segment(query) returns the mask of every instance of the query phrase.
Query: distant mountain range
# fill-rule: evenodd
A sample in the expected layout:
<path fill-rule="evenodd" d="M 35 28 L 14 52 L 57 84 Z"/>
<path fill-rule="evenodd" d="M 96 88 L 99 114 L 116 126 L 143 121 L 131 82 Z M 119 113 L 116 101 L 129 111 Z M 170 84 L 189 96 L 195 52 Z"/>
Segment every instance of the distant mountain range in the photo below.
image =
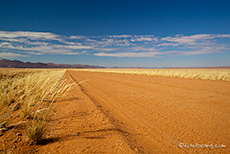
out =
<path fill-rule="evenodd" d="M 0 61 L 0 68 L 107 68 L 105 67 L 96 66 L 90 65 L 86 65 L 76 64 L 72 65 L 68 64 L 61 64 L 49 63 L 45 63 L 37 62 L 39 63 L 24 62 L 16 60 L 11 60 L 3 59 L 1 60 Z M 111 68 L 115 68 L 119 69 L 120 68 L 127 68 L 144 69 L 230 69 L 230 66 L 225 66 L 221 67 L 108 67 Z"/>
<path fill-rule="evenodd" d="M 15 60 L 11 60 L 4 59 L 0 60 L 0 68 L 103 68 L 103 67 L 87 65 L 73 64 L 75 65 L 63 64 L 47 63 L 39 63 L 41 62 L 36 63 L 26 62 L 26 63 L 21 61 Z"/>

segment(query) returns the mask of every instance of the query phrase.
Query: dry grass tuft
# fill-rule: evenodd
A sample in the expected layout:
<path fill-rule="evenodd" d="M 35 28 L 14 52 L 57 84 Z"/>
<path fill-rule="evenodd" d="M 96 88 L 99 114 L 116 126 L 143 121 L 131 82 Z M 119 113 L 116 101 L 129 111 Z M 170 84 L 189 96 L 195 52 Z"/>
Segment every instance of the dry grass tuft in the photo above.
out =
<path fill-rule="evenodd" d="M 41 142 L 44 134 L 45 128 L 45 123 L 42 121 L 38 120 L 35 120 L 31 121 L 31 122 L 27 124 L 26 132 L 26 136 L 27 134 L 29 144 L 37 144 Z"/>
<path fill-rule="evenodd" d="M 16 74 L 10 75 L 8 79 L 6 71 L 4 78 L 0 78 L 0 109 L 5 111 L 0 114 L 0 126 L 4 128 L 6 124 L 10 123 L 9 119 L 9 115 L 14 112 L 17 111 L 22 114 L 19 120 L 26 119 L 30 122 L 29 123 L 26 129 L 26 133 L 31 144 L 37 144 L 42 137 L 44 132 L 44 128 L 46 124 L 49 119 L 49 116 L 52 110 L 52 106 L 51 104 L 61 97 L 65 96 L 74 84 L 70 84 L 68 81 L 63 78 L 65 70 L 46 70 L 40 71 L 42 70 L 37 71 L 35 70 L 31 73 L 25 73 L 26 69 L 22 74 L 18 75 Z"/>
<path fill-rule="evenodd" d="M 24 118 L 28 119 L 32 118 L 32 114 L 31 105 L 29 104 L 24 104 L 24 105 L 21 111 L 21 117 Z"/>
<path fill-rule="evenodd" d="M 0 113 L 0 135 L 2 135 L 2 134 L 6 129 L 7 126 L 9 122 L 8 123 L 9 119 L 9 114 L 5 112 L 2 111 L 1 115 Z"/>
<path fill-rule="evenodd" d="M 6 127 L 8 123 L 9 115 L 7 113 L 4 113 L 0 114 L 0 128 L 5 128 Z"/>

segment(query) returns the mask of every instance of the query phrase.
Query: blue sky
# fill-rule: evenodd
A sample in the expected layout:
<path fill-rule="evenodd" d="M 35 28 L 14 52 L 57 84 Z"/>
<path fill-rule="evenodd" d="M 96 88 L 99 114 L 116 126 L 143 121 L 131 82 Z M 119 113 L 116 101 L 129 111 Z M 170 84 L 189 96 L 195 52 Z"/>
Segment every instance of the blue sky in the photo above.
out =
<path fill-rule="evenodd" d="M 35 62 L 48 62 L 74 64 L 85 64 L 105 66 L 136 67 L 186 67 L 219 66 L 230 66 L 230 2 L 221 0 L 186 0 L 180 1 L 176 0 L 146 1 L 118 1 L 91 1 L 87 0 L 83 1 L 24 1 L 12 1 L 1 1 L 0 18 L 0 58 L 13 59 Z"/>

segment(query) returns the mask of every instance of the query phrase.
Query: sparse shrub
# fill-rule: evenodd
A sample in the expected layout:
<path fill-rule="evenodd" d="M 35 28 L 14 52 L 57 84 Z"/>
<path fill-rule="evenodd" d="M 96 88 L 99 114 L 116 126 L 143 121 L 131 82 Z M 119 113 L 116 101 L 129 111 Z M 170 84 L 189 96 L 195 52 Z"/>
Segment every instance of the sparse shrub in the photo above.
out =
<path fill-rule="evenodd" d="M 30 104 L 24 104 L 24 105 L 21 111 L 21 117 L 23 118 L 30 119 L 32 117 L 32 113 Z"/>
<path fill-rule="evenodd" d="M 0 116 L 0 128 L 5 128 L 8 123 L 9 118 L 9 114 L 7 113 L 1 113 Z"/>
<path fill-rule="evenodd" d="M 33 119 L 38 120 L 45 121 L 49 121 L 50 119 L 49 120 L 50 116 L 50 110 L 51 112 L 50 108 L 45 108 L 35 111 L 33 118 Z"/>
<path fill-rule="evenodd" d="M 27 124 L 26 130 L 26 134 L 28 139 L 29 144 L 37 144 L 41 142 L 42 140 L 43 134 L 44 136 L 45 127 L 45 123 L 42 121 L 38 120 L 35 120 L 31 121 L 31 122 Z"/>
<path fill-rule="evenodd" d="M 5 129 L 9 122 L 9 114 L 4 112 L 3 111 L 0 115 L 0 137 L 2 134 L 6 129 Z"/>

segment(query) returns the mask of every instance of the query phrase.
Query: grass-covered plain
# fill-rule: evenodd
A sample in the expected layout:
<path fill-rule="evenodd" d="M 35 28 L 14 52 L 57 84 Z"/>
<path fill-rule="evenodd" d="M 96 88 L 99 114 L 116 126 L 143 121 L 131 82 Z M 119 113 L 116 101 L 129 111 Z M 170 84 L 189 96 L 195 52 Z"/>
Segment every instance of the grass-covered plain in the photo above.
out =
<path fill-rule="evenodd" d="M 84 69 L 84 71 L 98 72 L 115 73 L 129 74 L 140 75 L 158 76 L 171 77 L 176 77 L 183 78 L 196 79 L 213 80 L 217 80 L 230 81 L 230 69 Z"/>

